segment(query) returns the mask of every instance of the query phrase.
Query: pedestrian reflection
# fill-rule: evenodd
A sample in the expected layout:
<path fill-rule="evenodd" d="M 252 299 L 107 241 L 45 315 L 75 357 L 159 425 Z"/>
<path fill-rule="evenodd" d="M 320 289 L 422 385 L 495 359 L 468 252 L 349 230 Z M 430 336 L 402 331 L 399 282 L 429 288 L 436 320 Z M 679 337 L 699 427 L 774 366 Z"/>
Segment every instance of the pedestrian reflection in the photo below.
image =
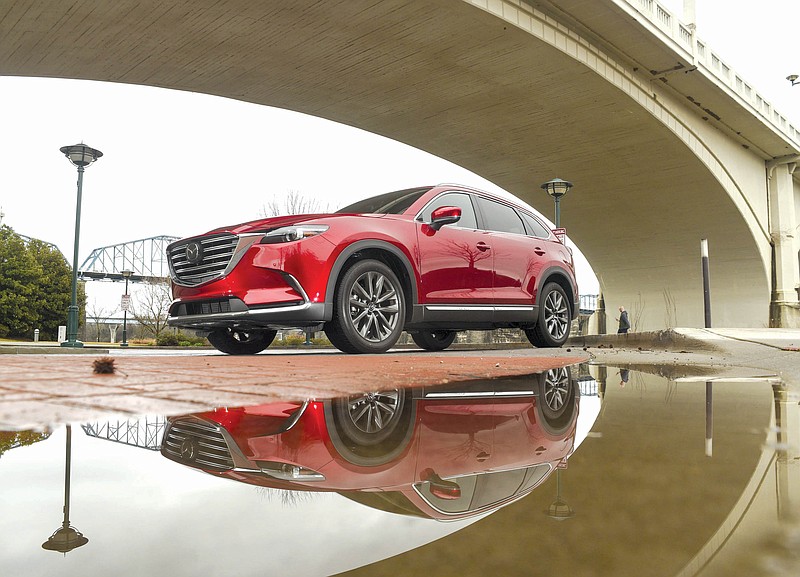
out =
<path fill-rule="evenodd" d="M 440 520 L 453 520 L 480 514 L 508 504 L 528 494 L 558 468 L 565 468 L 574 447 L 580 392 L 569 368 L 559 368 L 542 373 L 507 379 L 470 381 L 442 388 L 389 389 L 324 401 L 286 402 L 222 409 L 170 418 L 165 431 L 161 454 L 176 462 L 218 476 L 265 487 L 306 491 L 335 491 L 352 500 L 385 511 Z"/>

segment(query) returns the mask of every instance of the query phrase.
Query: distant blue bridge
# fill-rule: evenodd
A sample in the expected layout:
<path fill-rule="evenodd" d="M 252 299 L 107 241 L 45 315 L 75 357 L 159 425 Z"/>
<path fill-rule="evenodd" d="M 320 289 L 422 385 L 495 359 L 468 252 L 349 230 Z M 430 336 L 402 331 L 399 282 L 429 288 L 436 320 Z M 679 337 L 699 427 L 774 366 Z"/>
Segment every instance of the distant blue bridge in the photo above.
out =
<path fill-rule="evenodd" d="M 160 281 L 165 282 L 169 277 L 169 268 L 166 253 L 166 247 L 180 237 L 162 235 L 156 237 L 146 238 L 94 249 L 79 268 L 79 277 L 85 280 L 99 280 L 120 281 L 124 280 L 123 271 L 131 271 L 132 275 L 128 278 L 131 282 L 154 281 Z"/>

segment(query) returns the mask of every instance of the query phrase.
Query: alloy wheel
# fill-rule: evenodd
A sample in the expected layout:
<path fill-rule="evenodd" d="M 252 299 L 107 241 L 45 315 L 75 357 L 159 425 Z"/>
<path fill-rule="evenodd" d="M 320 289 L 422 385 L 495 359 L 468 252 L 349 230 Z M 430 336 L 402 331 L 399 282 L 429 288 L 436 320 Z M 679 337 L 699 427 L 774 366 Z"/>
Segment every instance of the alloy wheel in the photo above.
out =
<path fill-rule="evenodd" d="M 400 392 L 396 389 L 390 391 L 372 392 L 359 396 L 350 398 L 348 404 L 348 415 L 353 425 L 360 431 L 367 434 L 377 434 L 391 425 L 402 405 Z"/>
<path fill-rule="evenodd" d="M 398 292 L 397 288 L 388 277 L 377 271 L 367 271 L 359 276 L 351 286 L 349 297 L 349 313 L 350 321 L 355 329 L 365 340 L 376 343 L 382 342 L 391 336 L 397 325 L 399 317 Z"/>
<path fill-rule="evenodd" d="M 561 340 L 566 335 L 569 328 L 570 317 L 568 304 L 562 293 L 554 290 L 547 294 L 544 304 L 544 320 L 547 332 L 556 340 Z"/>

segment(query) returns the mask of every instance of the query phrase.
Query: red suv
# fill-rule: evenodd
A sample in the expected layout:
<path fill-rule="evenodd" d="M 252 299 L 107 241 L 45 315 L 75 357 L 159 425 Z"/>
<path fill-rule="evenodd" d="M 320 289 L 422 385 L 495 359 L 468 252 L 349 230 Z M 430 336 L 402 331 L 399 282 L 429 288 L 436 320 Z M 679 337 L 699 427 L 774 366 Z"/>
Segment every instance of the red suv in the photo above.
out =
<path fill-rule="evenodd" d="M 532 212 L 509 201 L 464 186 L 440 185 L 392 192 L 363 200 L 333 213 L 274 217 L 222 228 L 173 243 L 167 249 L 175 299 L 169 310 L 169 325 L 204 331 L 215 348 L 230 354 L 255 354 L 269 346 L 279 328 L 323 329 L 336 348 L 349 353 L 381 353 L 393 346 L 405 329 L 417 345 L 430 351 L 447 349 L 459 330 L 516 327 L 523 329 L 531 343 L 538 347 L 559 347 L 567 340 L 571 321 L 578 312 L 578 293 L 571 251 Z"/>
<path fill-rule="evenodd" d="M 565 468 L 574 449 L 579 407 L 579 390 L 569 367 L 563 367 L 542 373 L 497 380 L 475 380 L 434 388 L 395 389 L 369 392 L 330 400 L 288 401 L 245 407 L 220 409 L 169 418 L 161 446 L 163 457 L 212 475 L 244 483 L 276 489 L 319 492 L 334 491 L 359 503 L 391 512 L 443 520 L 454 520 L 494 510 L 526 496 L 557 468 Z"/>

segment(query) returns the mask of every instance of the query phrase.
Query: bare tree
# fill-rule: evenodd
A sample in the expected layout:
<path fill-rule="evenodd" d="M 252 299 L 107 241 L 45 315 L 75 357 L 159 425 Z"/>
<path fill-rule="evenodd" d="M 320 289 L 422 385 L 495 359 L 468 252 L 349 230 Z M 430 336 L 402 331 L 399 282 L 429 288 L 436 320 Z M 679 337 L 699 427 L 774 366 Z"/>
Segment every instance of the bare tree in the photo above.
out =
<path fill-rule="evenodd" d="M 93 323 L 94 337 L 95 342 L 101 342 L 101 330 L 103 326 L 103 322 L 114 315 L 118 312 L 118 308 L 112 309 L 103 307 L 99 305 L 96 298 L 86 306 L 86 316 L 87 322 L 90 321 Z"/>
<path fill-rule="evenodd" d="M 160 282 L 148 282 L 140 285 L 139 289 L 133 294 L 131 301 L 131 314 L 136 322 L 146 331 L 157 338 L 167 325 L 168 310 L 172 300 L 171 290 L 168 283 Z"/>
<path fill-rule="evenodd" d="M 283 195 L 273 195 L 271 199 L 262 206 L 261 213 L 262 217 L 267 217 L 285 215 L 322 213 L 327 212 L 331 209 L 327 203 L 322 203 L 319 199 L 306 196 L 300 192 L 292 189 Z"/>

